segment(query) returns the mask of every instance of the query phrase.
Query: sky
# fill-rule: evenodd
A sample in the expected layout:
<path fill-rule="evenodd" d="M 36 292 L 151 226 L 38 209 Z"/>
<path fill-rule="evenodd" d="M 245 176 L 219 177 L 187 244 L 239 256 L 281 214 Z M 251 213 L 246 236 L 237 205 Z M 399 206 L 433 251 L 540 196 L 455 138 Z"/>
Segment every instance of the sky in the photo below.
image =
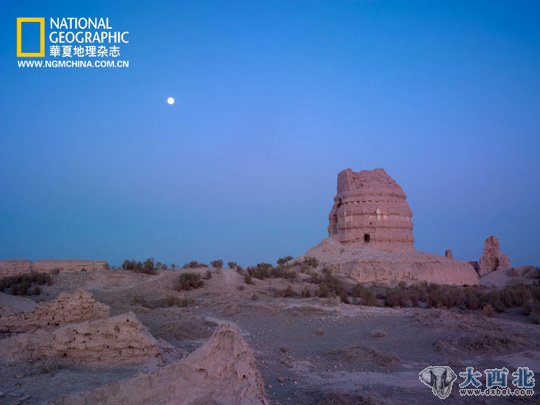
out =
<path fill-rule="evenodd" d="M 450 247 L 458 260 L 479 260 L 484 240 L 494 233 L 514 265 L 540 264 L 540 1 L 162 1 L 9 1 L 3 2 L 0 23 L 0 258 L 63 258 L 104 259 L 117 266 L 125 259 L 152 257 L 171 264 L 220 258 L 248 265 L 289 255 L 298 256 L 325 238 L 339 170 L 384 168 L 403 188 L 413 211 L 415 248 L 440 255 Z M 130 63 L 129 69 L 18 68 L 16 53 L 16 17 L 109 17 L 112 27 L 129 31 L 129 42 L 121 52 Z M 170 95 L 177 100 L 172 107 L 166 103 Z"/>

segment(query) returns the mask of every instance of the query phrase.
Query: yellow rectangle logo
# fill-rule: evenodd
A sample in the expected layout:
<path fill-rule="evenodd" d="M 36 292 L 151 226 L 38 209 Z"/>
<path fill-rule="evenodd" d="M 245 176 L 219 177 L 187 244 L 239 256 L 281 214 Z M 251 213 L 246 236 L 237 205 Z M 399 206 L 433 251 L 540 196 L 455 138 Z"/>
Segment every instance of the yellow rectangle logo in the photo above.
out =
<path fill-rule="evenodd" d="M 17 20 L 17 46 L 16 50 L 17 54 L 17 57 L 44 57 L 45 51 L 45 18 L 41 17 L 18 17 Z M 40 45 L 39 52 L 22 52 L 22 23 L 40 23 Z"/>

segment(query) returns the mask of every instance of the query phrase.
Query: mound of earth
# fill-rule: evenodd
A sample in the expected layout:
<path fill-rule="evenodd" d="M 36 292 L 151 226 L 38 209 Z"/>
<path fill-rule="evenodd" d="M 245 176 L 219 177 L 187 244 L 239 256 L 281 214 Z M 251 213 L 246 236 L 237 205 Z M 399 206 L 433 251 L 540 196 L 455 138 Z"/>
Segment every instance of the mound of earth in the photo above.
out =
<path fill-rule="evenodd" d="M 354 282 L 384 284 L 393 284 L 401 282 L 410 283 L 424 282 L 451 285 L 474 285 L 479 284 L 479 278 L 475 270 L 470 264 L 444 257 L 417 251 L 400 252 L 383 250 L 366 246 L 362 247 L 344 245 L 331 236 L 307 252 L 304 257 L 310 256 L 318 259 L 320 263 L 331 269 L 334 274 L 347 278 Z"/>
<path fill-rule="evenodd" d="M 184 359 L 161 368 L 152 373 L 140 374 L 130 379 L 105 385 L 94 390 L 63 397 L 50 402 L 56 404 L 67 404 L 71 405 L 95 403 L 106 404 L 140 404 L 179 403 L 180 399 L 182 404 L 269 404 L 265 394 L 263 379 L 257 367 L 252 351 L 241 336 L 239 328 L 234 324 L 228 323 L 219 327 L 205 344 Z"/>

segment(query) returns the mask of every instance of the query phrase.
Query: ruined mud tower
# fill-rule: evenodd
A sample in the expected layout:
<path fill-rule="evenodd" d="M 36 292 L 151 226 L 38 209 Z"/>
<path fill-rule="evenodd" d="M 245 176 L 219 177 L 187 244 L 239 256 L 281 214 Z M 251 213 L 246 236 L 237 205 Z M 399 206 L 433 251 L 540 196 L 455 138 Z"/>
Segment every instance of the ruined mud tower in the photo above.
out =
<path fill-rule="evenodd" d="M 406 252 L 414 250 L 412 211 L 407 202 L 405 194 L 400 186 L 388 175 L 383 168 L 372 170 L 364 170 L 357 172 L 347 169 L 340 172 L 338 176 L 337 192 L 332 209 L 329 216 L 329 224 L 328 228 L 329 236 L 348 246 L 359 246 L 374 247 L 385 250 Z"/>

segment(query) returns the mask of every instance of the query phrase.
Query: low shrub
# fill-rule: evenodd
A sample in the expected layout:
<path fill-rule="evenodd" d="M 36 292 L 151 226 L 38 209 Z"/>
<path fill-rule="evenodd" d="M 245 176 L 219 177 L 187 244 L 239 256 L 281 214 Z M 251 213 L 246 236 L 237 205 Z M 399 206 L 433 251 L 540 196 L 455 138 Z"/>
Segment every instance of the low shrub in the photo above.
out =
<path fill-rule="evenodd" d="M 203 282 L 199 274 L 195 273 L 186 272 L 181 274 L 180 275 L 177 281 L 175 288 L 177 291 L 188 290 L 199 288 L 203 286 Z"/>
<path fill-rule="evenodd" d="M 376 297 L 375 293 L 372 289 L 365 287 L 358 283 L 353 289 L 352 294 L 353 297 L 358 298 L 359 304 L 369 306 L 379 306 L 379 301 Z"/>
<path fill-rule="evenodd" d="M 237 269 L 238 265 L 235 261 L 231 261 L 227 263 L 228 268 L 231 269 Z"/>
<path fill-rule="evenodd" d="M 272 264 L 262 262 L 264 263 L 258 263 L 256 266 L 252 267 L 248 267 L 247 270 L 248 274 L 253 277 L 262 280 L 269 277 L 270 277 L 271 271 L 273 268 Z"/>
<path fill-rule="evenodd" d="M 134 260 L 134 259 L 130 260 L 126 259 L 122 264 L 122 269 L 136 272 L 141 273 L 155 275 L 158 269 L 153 258 L 149 258 L 143 262 Z"/>
<path fill-rule="evenodd" d="M 279 266 L 285 265 L 288 262 L 292 260 L 294 258 L 291 256 L 284 256 L 286 257 L 279 258 L 276 263 L 277 263 L 278 267 Z"/>
<path fill-rule="evenodd" d="M 245 284 L 249 284 L 250 285 L 254 284 L 251 276 L 249 274 L 244 276 L 244 280 Z"/>
<path fill-rule="evenodd" d="M 223 260 L 219 259 L 218 259 L 211 261 L 210 264 L 213 267 L 217 269 L 221 269 L 222 268 L 224 263 Z"/>
<path fill-rule="evenodd" d="M 491 305 L 490 304 L 486 304 L 482 309 L 482 313 L 487 317 L 492 317 L 493 315 L 493 309 Z"/>
<path fill-rule="evenodd" d="M 52 276 L 47 273 L 34 272 L 20 275 L 18 276 L 12 276 L 0 279 L 0 292 L 5 292 L 14 295 L 39 295 L 41 291 L 40 285 L 52 285 Z"/>
<path fill-rule="evenodd" d="M 191 261 L 185 264 L 184 264 L 182 268 L 184 269 L 199 268 L 208 267 L 208 265 L 207 264 L 196 261 Z"/>
<path fill-rule="evenodd" d="M 194 299 L 190 297 L 180 297 L 172 296 L 173 295 L 166 297 L 166 303 L 168 307 L 176 306 L 179 307 L 186 307 L 193 304 L 194 303 Z"/>
<path fill-rule="evenodd" d="M 321 281 L 319 285 L 319 295 L 322 297 L 334 297 L 338 296 L 342 297 L 346 292 L 345 288 L 339 279 L 333 275 L 329 269 L 323 269 L 323 276 Z"/>

